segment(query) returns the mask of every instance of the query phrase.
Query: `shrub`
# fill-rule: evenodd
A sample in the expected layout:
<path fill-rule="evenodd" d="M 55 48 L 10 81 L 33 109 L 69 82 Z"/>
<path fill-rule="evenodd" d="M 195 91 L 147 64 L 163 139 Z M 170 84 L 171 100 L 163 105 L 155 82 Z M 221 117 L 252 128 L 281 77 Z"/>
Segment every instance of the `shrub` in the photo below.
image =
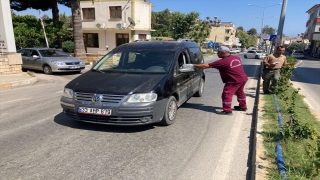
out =
<path fill-rule="evenodd" d="M 70 53 L 74 52 L 74 42 L 70 41 L 66 41 L 62 43 L 62 48 L 64 52 L 66 52 Z"/>

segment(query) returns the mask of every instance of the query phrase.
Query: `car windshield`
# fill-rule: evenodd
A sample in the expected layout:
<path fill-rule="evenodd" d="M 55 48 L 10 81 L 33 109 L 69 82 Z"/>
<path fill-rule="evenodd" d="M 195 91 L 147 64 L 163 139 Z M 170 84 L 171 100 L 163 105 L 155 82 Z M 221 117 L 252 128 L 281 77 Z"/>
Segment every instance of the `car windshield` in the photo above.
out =
<path fill-rule="evenodd" d="M 296 51 L 293 53 L 303 53 L 303 51 Z"/>
<path fill-rule="evenodd" d="M 105 56 L 93 67 L 93 71 L 104 72 L 130 73 L 152 73 L 161 74 L 168 73 L 175 53 L 174 51 L 161 50 L 137 49 L 120 49 L 112 51 Z"/>
<path fill-rule="evenodd" d="M 69 55 L 64 52 L 59 50 L 50 49 L 48 50 L 39 50 L 40 54 L 44 57 L 66 57 Z"/>

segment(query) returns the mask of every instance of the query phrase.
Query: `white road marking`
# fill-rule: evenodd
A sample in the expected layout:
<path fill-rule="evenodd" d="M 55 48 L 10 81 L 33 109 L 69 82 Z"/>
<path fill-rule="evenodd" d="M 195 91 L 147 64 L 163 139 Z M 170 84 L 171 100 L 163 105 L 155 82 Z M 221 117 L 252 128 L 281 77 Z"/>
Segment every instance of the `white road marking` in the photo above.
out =
<path fill-rule="evenodd" d="M 235 156 L 234 156 L 236 149 L 237 141 L 240 135 L 241 131 L 242 124 L 244 123 L 243 121 L 245 114 L 246 113 L 239 113 L 239 116 L 238 113 L 235 119 L 233 119 L 234 122 L 231 129 L 230 133 L 227 138 L 226 143 L 222 151 L 222 153 L 218 162 L 217 168 L 215 169 L 213 174 L 211 180 L 221 180 L 228 179 L 229 170 L 230 171 L 232 166 L 231 163 L 233 160 Z M 254 87 L 253 83 L 257 81 L 250 79 L 247 84 L 247 87 Z M 258 69 L 256 67 L 255 74 Z M 247 101 L 247 106 L 248 104 L 248 99 Z"/>
<path fill-rule="evenodd" d="M 24 100 L 29 99 L 31 98 L 20 98 L 22 99 L 18 99 L 9 101 L 1 102 L 0 104 L 3 104 L 13 102 Z"/>

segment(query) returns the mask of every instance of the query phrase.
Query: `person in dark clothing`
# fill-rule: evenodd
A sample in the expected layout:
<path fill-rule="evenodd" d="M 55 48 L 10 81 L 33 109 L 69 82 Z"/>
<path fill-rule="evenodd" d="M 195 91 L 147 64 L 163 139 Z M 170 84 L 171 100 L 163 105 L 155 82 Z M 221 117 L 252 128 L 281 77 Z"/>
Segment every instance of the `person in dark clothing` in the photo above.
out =
<path fill-rule="evenodd" d="M 217 114 L 224 115 L 232 115 L 232 110 L 231 106 L 232 102 L 232 97 L 235 93 L 237 95 L 237 99 L 239 103 L 239 106 L 234 106 L 234 110 L 243 111 L 247 111 L 246 96 L 244 92 L 244 87 L 248 79 L 247 75 L 244 71 L 240 58 L 238 56 L 230 55 L 230 49 L 224 46 L 220 46 L 218 50 L 218 57 L 221 59 L 208 64 L 193 64 L 194 67 L 203 69 L 210 68 L 215 68 L 219 70 L 220 74 L 222 80 L 225 84 L 222 95 L 222 101 L 223 111 L 216 112 Z"/>

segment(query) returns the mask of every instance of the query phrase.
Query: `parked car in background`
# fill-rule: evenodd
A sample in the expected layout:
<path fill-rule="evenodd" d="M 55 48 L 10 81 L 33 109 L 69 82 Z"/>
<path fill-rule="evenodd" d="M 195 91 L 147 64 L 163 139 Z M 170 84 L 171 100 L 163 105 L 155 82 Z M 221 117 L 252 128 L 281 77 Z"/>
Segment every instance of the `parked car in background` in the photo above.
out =
<path fill-rule="evenodd" d="M 230 54 L 237 54 L 237 51 L 234 49 L 230 49 Z"/>
<path fill-rule="evenodd" d="M 305 58 L 304 52 L 301 50 L 294 50 L 291 55 L 292 56 L 296 58 L 302 59 Z"/>
<path fill-rule="evenodd" d="M 241 48 L 235 48 L 236 53 L 240 53 L 241 52 Z"/>
<path fill-rule="evenodd" d="M 203 93 L 205 83 L 205 74 L 203 69 L 193 68 L 189 64 L 199 64 L 204 63 L 204 58 L 198 44 L 194 42 L 182 41 L 159 41 L 151 42 L 145 41 L 143 42 L 134 42 L 124 44 L 115 48 L 93 65 L 92 69 L 76 78 L 67 84 L 64 89 L 60 102 L 64 112 L 67 116 L 80 121 L 95 123 L 118 125 L 142 125 L 154 123 L 160 123 L 164 125 L 169 125 L 173 123 L 177 114 L 178 108 L 192 96 L 201 97 Z"/>
<path fill-rule="evenodd" d="M 81 70 L 85 69 L 85 63 L 81 60 L 77 58 L 71 56 L 60 50 L 53 49 L 49 48 L 26 48 L 16 51 L 19 53 L 21 53 L 23 65 L 22 66 L 23 69 L 29 69 L 40 70 L 44 72 L 46 74 L 51 74 L 54 72 L 76 72 L 80 73 L 82 71 Z"/>
<path fill-rule="evenodd" d="M 266 52 L 258 50 L 250 50 L 248 51 L 244 54 L 244 58 L 251 58 L 260 59 L 264 59 L 266 56 Z"/>

